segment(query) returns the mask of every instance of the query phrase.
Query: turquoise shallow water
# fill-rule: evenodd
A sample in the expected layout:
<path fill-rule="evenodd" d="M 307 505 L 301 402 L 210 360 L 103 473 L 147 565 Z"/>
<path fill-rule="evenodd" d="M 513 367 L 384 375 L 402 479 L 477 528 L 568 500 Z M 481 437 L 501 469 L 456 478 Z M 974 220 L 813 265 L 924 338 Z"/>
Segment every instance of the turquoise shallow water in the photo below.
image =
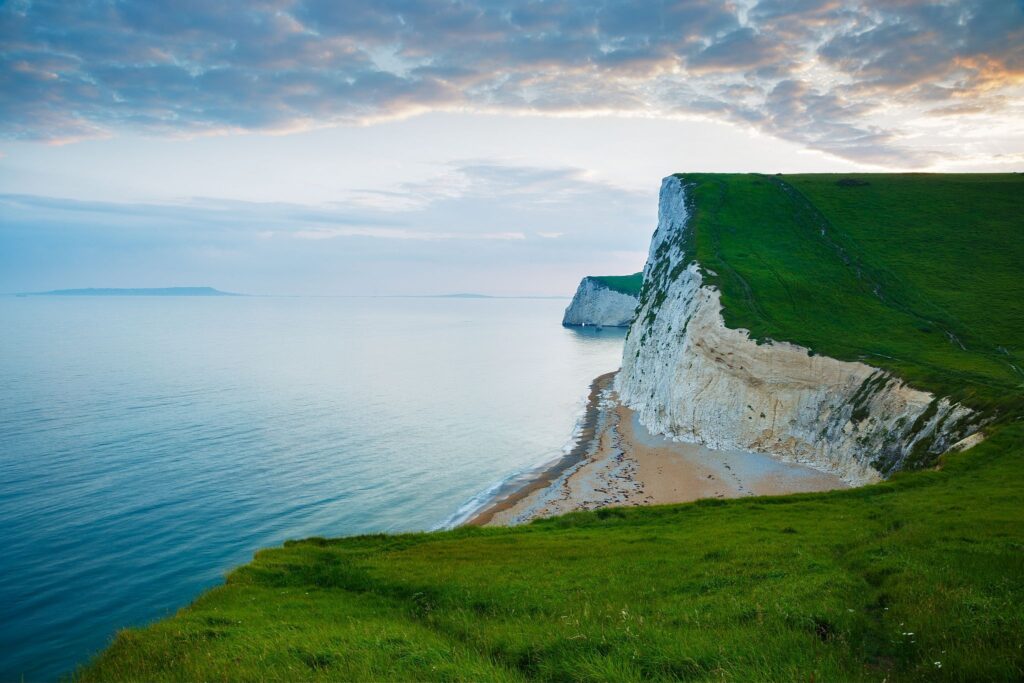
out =
<path fill-rule="evenodd" d="M 305 536 L 427 529 L 447 522 L 479 494 L 504 478 L 559 455 L 569 439 L 593 376 L 619 367 L 622 332 L 580 332 L 560 327 L 563 300 L 271 298 L 24 298 L 0 297 L 0 522 L 4 552 L 0 556 L 0 680 L 52 680 L 104 646 L 118 627 L 142 624 L 174 612 L 262 547 Z"/>

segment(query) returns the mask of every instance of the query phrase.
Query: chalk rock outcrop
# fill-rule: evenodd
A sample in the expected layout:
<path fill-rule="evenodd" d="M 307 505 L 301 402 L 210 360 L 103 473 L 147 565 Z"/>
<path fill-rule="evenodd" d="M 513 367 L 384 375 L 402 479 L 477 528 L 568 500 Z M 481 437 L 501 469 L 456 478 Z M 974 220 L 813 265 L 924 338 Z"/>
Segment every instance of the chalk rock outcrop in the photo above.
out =
<path fill-rule="evenodd" d="M 660 193 L 659 220 L 644 273 L 644 291 L 625 344 L 622 368 L 615 381 L 622 401 L 638 412 L 640 421 L 653 432 L 719 449 L 741 449 L 772 454 L 786 461 L 800 462 L 838 475 L 851 484 L 869 483 L 922 459 L 921 452 L 940 453 L 979 429 L 969 409 L 908 386 L 892 374 L 859 362 L 848 362 L 810 353 L 806 348 L 783 342 L 754 342 L 746 330 L 726 328 L 721 314 L 720 291 L 703 283 L 701 265 L 684 252 L 688 210 L 685 184 L 675 176 L 664 179 Z"/>
<path fill-rule="evenodd" d="M 632 320 L 638 301 L 636 296 L 611 289 L 598 278 L 592 277 L 584 277 L 563 317 L 563 325 L 578 326 L 589 325 L 615 327 L 628 327 Z"/>

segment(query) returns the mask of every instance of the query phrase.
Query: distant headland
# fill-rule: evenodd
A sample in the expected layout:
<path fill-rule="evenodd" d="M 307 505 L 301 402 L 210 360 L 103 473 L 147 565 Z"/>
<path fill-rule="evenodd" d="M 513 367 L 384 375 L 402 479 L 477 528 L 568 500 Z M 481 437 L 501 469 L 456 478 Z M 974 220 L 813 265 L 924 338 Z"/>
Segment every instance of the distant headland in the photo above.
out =
<path fill-rule="evenodd" d="M 65 289 L 36 292 L 19 293 L 18 296 L 178 296 L 201 297 L 224 296 L 246 296 L 242 294 L 221 291 L 211 287 L 168 287 L 164 288 L 99 288 Z"/>

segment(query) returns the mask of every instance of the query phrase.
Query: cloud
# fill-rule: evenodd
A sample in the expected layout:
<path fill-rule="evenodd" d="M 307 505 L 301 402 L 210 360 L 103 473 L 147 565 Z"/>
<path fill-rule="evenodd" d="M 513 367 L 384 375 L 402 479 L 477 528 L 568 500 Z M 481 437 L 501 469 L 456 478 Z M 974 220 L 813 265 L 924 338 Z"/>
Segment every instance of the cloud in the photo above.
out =
<path fill-rule="evenodd" d="M 591 178 L 585 170 L 563 167 L 548 168 L 505 164 L 493 159 L 462 160 L 443 166 L 437 175 L 427 181 L 401 183 L 389 192 L 356 191 L 340 201 L 316 205 L 281 202 L 253 202 L 201 197 L 158 203 L 107 202 L 32 195 L 0 194 L 0 206 L 12 222 L 29 216 L 34 223 L 66 226 L 70 231 L 79 225 L 173 234 L 175 239 L 202 239 L 317 240 L 349 238 L 414 241 L 503 241 L 570 236 L 581 242 L 612 243 L 624 215 L 634 220 L 647 212 L 648 197 Z M 581 212 L 580 206 L 604 207 Z M 628 240 L 617 247 L 634 246 Z M 606 221 L 596 217 L 606 213 Z"/>
<path fill-rule="evenodd" d="M 493 293 L 570 294 L 581 276 L 596 268 L 608 272 L 633 272 L 641 266 L 655 215 L 649 195 L 623 190 L 593 178 L 585 170 L 565 167 L 548 168 L 514 165 L 494 159 L 472 159 L 446 165 L 429 181 L 395 186 L 393 197 L 415 191 L 416 202 L 385 206 L 392 194 L 376 196 L 376 203 L 349 200 L 314 205 L 283 202 L 251 202 L 204 197 L 157 203 L 89 201 L 32 195 L 0 194 L 0 292 L 80 286 L 165 286 L 169 282 L 187 283 L 194 272 L 213 277 L 226 289 L 257 292 L 366 293 L 370 290 L 393 293 L 474 289 L 484 282 Z M 230 257 L 231 269 L 221 263 Z"/>
<path fill-rule="evenodd" d="M 766 67 L 778 67 L 785 62 L 788 51 L 787 46 L 760 33 L 748 26 L 734 31 L 713 42 L 690 58 L 687 63 L 689 70 L 696 73 L 722 71 L 748 71 Z"/>
<path fill-rule="evenodd" d="M 401 229 L 359 228 L 320 228 L 309 230 L 300 230 L 292 232 L 290 236 L 299 239 L 318 240 L 345 237 L 368 237 L 382 239 L 431 241 L 461 239 L 476 240 L 518 240 L 527 239 L 523 232 L 507 232 L 495 233 L 487 232 L 465 233 L 421 231 Z"/>
<path fill-rule="evenodd" d="M 436 110 L 577 114 L 620 113 L 654 116 L 702 116 L 723 119 L 856 161 L 926 163 L 935 156 L 904 127 L 932 106 L 951 119 L 958 104 L 999 107 L 1007 117 L 1020 115 L 1024 89 L 1024 6 L 1019 2 L 888 0 L 763 0 L 754 5 L 696 0 L 684 3 L 613 0 L 594 2 L 514 0 L 500 5 L 479 0 L 440 3 L 423 0 L 259 0 L 252 2 L 99 0 L 11 2 L 0 8 L 0 124 L 3 137 L 60 143 L 132 130 L 158 135 L 204 135 L 243 131 L 286 132 L 331 125 L 364 123 Z"/>
<path fill-rule="evenodd" d="M 910 91 L 919 86 L 948 84 L 960 96 L 986 90 L 992 84 L 1020 83 L 1024 75 L 1024 5 L 1018 2 L 954 3 L 878 3 L 872 21 L 861 21 L 851 30 L 837 34 L 820 46 L 819 55 L 843 73 L 854 78 L 854 89 L 864 92 L 881 91 L 889 92 Z"/>

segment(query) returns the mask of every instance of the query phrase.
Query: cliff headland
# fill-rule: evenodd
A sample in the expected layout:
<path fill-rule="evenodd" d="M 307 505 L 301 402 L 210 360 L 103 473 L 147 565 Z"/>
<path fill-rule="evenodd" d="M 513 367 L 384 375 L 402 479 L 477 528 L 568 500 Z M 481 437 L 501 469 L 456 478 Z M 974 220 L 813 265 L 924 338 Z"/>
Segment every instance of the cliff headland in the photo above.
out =
<path fill-rule="evenodd" d="M 576 326 L 628 327 L 633 318 L 642 284 L 642 272 L 627 276 L 590 276 L 583 278 L 563 318 L 563 325 Z"/>

